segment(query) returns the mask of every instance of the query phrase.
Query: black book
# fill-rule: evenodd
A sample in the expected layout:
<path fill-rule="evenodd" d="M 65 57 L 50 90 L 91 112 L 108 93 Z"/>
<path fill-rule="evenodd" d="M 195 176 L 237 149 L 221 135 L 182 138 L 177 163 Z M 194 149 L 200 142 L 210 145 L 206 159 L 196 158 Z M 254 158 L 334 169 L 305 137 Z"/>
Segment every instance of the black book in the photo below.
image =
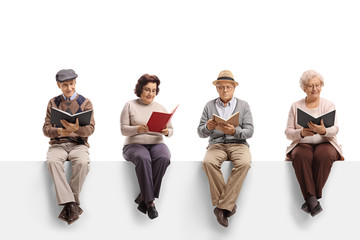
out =
<path fill-rule="evenodd" d="M 335 116 L 336 110 L 334 110 L 318 117 L 319 118 L 315 118 L 307 113 L 298 108 L 297 109 L 297 124 L 305 128 L 308 128 L 308 122 L 312 122 L 318 125 L 321 125 L 321 119 L 323 119 L 324 124 L 326 128 L 331 127 L 334 125 L 335 120 Z"/>
<path fill-rule="evenodd" d="M 62 119 L 64 119 L 71 123 L 75 123 L 77 117 L 79 120 L 79 125 L 81 126 L 85 126 L 90 124 L 90 122 L 92 114 L 92 110 L 89 110 L 82 112 L 74 114 L 71 114 L 67 112 L 51 107 L 51 124 L 55 125 L 55 127 L 60 127 L 64 128 L 60 121 Z"/>

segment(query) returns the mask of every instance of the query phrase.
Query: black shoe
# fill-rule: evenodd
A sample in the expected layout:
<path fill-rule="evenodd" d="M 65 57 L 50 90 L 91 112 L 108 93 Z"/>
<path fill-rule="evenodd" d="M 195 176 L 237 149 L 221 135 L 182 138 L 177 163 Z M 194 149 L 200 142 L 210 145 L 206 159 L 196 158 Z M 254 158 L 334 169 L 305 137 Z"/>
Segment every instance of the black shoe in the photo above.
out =
<path fill-rule="evenodd" d="M 146 214 L 147 210 L 147 208 L 145 202 L 141 201 L 140 202 L 141 194 L 139 194 L 137 198 L 134 200 L 138 205 L 137 209 L 141 212 L 145 214 Z"/>
<path fill-rule="evenodd" d="M 150 219 L 154 219 L 154 218 L 158 217 L 158 213 L 155 207 L 156 206 L 149 206 L 151 207 L 147 208 L 148 216 Z"/>

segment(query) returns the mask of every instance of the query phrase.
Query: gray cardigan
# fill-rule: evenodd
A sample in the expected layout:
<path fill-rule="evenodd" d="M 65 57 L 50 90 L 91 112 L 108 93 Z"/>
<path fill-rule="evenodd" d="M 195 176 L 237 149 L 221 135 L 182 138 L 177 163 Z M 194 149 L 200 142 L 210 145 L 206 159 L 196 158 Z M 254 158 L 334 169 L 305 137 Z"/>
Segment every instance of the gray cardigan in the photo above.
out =
<path fill-rule="evenodd" d="M 216 99 L 210 101 L 205 105 L 200 121 L 199 125 L 197 129 L 198 135 L 202 138 L 206 138 L 210 136 L 209 141 L 209 145 L 220 143 L 235 143 L 244 144 L 250 146 L 245 139 L 252 137 L 254 129 L 253 126 L 252 114 L 251 113 L 250 108 L 247 102 L 237 98 L 237 103 L 233 113 L 239 112 L 239 125 L 235 129 L 236 131 L 234 135 L 227 135 L 220 131 L 215 129 L 213 130 L 209 130 L 206 125 L 207 121 L 212 118 L 213 114 L 219 115 L 216 108 L 215 103 Z"/>

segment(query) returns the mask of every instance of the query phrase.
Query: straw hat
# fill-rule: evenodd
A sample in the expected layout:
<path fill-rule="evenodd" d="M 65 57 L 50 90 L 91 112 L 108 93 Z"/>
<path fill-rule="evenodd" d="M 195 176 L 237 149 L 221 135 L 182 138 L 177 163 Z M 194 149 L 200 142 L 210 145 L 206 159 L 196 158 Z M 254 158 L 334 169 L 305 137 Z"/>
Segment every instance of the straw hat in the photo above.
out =
<path fill-rule="evenodd" d="M 238 82 L 235 81 L 232 73 L 230 73 L 232 72 L 228 70 L 224 70 L 220 72 L 218 76 L 217 80 L 213 81 L 213 84 L 216 85 L 219 83 L 224 82 L 230 83 L 234 83 L 236 87 L 237 85 L 238 87 Z"/>

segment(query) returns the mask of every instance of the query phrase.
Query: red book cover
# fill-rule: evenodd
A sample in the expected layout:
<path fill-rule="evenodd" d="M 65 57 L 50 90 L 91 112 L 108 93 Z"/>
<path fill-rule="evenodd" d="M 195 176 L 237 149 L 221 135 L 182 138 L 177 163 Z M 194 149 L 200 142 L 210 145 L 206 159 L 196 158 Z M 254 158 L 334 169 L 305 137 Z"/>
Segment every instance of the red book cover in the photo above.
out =
<path fill-rule="evenodd" d="M 157 112 L 154 111 L 150 117 L 147 123 L 147 125 L 149 129 L 149 131 L 154 132 L 161 132 L 167 125 L 170 121 L 176 110 L 178 106 L 178 104 L 173 111 L 171 113 Z"/>

